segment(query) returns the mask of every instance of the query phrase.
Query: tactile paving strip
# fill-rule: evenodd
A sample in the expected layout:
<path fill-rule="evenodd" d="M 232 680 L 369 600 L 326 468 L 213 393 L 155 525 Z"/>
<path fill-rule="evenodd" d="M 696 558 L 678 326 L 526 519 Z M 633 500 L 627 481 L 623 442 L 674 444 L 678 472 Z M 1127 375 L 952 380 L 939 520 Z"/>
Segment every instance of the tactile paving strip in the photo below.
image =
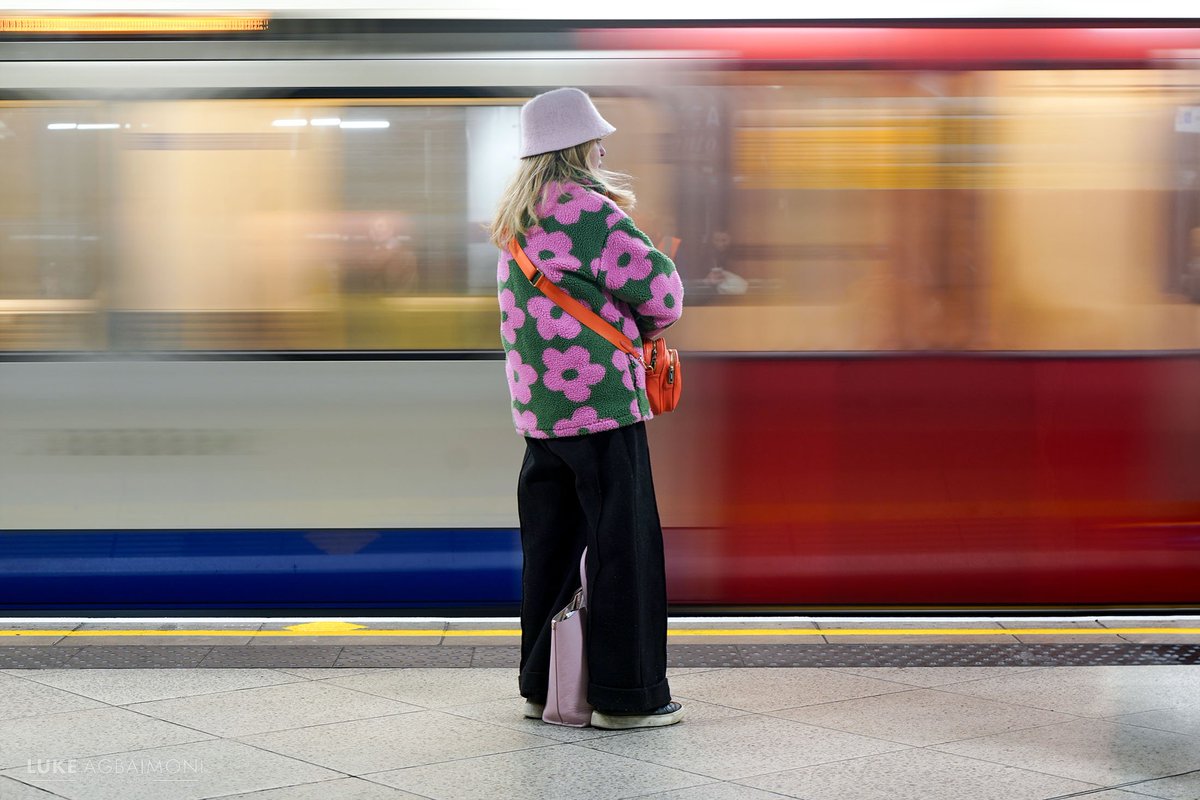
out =
<path fill-rule="evenodd" d="M 743 655 L 744 648 L 730 644 L 716 644 L 711 645 L 689 644 L 685 645 L 668 645 L 668 667 L 740 667 L 745 666 Z"/>
<path fill-rule="evenodd" d="M 343 648 L 339 646 L 305 645 L 250 645 L 232 646 L 214 646 L 199 666 L 205 668 L 274 668 L 278 667 L 309 668 L 333 667 Z"/>
<path fill-rule="evenodd" d="M 207 646 L 93 645 L 80 647 L 72 659 L 62 666 L 66 668 L 194 668 L 199 666 L 212 648 Z"/>
<path fill-rule="evenodd" d="M 7 669 L 53 669 L 64 668 L 75 654 L 82 647 L 58 646 L 21 646 L 0 648 L 0 668 Z"/>
<path fill-rule="evenodd" d="M 1171 665 L 1200 663 L 1200 645 L 1076 643 L 1032 644 L 947 643 L 943 644 L 849 644 L 818 647 L 809 645 L 763 644 L 739 646 L 746 667 L 906 667 L 1101 666 Z"/>
<path fill-rule="evenodd" d="M 379 645 L 381 646 L 344 646 L 335 666 L 340 668 L 351 667 L 380 667 L 469 668 L 472 664 L 473 651 L 477 648 L 468 646 Z"/>
<path fill-rule="evenodd" d="M 690 644 L 668 646 L 668 665 L 675 667 L 1025 667 L 1186 665 L 1200 664 L 1200 644 L 1127 644 L 1093 643 L 1015 644 L 963 643 L 867 644 L 807 644 Z M 430 667 L 438 668 L 517 667 L 520 649 L 506 646 L 398 645 L 361 646 L 302 645 L 294 646 L 173 646 L 121 645 L 0 647 L 0 669 L 123 668 L 295 668 L 352 667 L 381 668 Z"/>
<path fill-rule="evenodd" d="M 474 648 L 474 655 L 471 662 L 471 667 L 494 668 L 503 668 L 507 667 L 518 668 L 520 661 L 520 648 L 505 646 L 481 646 Z"/>

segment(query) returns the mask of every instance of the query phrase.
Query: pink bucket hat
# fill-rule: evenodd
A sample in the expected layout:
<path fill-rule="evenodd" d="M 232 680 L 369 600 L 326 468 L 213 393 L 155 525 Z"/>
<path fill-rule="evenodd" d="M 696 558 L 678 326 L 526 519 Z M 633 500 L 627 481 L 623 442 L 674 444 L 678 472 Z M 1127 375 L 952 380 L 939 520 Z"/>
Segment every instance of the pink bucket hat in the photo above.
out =
<path fill-rule="evenodd" d="M 560 88 L 538 95 L 526 103 L 521 110 L 521 158 L 560 150 L 609 135 L 617 130 L 601 116 L 586 93 L 576 88 Z"/>

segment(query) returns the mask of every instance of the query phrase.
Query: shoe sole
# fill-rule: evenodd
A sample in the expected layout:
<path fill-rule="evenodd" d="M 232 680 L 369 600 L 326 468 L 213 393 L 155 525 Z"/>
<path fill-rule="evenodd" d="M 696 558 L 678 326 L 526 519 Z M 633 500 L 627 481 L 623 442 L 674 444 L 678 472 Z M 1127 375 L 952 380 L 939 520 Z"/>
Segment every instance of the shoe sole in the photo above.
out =
<path fill-rule="evenodd" d="M 609 730 L 621 730 L 669 726 L 680 722 L 683 717 L 683 709 L 681 708 L 671 713 L 659 715 L 629 716 L 605 714 L 594 710 L 590 721 L 592 727 Z"/>
<path fill-rule="evenodd" d="M 544 711 L 544 706 L 537 705 L 530 702 L 526 702 L 523 711 L 523 716 L 528 719 L 541 719 Z"/>

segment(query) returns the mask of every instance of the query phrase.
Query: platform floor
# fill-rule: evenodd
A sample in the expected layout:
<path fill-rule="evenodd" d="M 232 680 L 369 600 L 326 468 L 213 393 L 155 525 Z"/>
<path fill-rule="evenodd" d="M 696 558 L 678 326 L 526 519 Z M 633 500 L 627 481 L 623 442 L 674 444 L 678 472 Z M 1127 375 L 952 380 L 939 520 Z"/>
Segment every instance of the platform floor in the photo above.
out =
<path fill-rule="evenodd" d="M 791 798 L 810 800 L 1047 800 L 1081 796 L 1101 800 L 1200 800 L 1200 619 L 1174 619 L 774 620 L 672 620 L 670 677 L 674 696 L 687 708 L 685 722 L 667 729 L 621 732 L 556 727 L 521 717 L 511 621 L 311 620 L 0 620 L 0 658 L 60 655 L 53 667 L 0 669 L 0 800 L 252 798 L 259 800 L 621 798 L 704 800 Z M 371 666 L 392 659 L 429 660 L 429 652 L 455 663 L 438 666 Z M 765 666 L 790 660 L 821 666 Z"/>

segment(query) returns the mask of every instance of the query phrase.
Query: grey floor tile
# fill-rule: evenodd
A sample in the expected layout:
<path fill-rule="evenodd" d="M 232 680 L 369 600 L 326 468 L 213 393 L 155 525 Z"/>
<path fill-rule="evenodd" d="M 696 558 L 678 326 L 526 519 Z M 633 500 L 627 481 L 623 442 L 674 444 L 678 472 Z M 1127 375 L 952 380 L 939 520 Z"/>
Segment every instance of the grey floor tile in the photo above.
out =
<path fill-rule="evenodd" d="M 252 636 L 225 636 L 189 635 L 158 635 L 151 637 L 139 637 L 136 643 L 142 646 L 162 647 L 167 646 L 206 647 L 221 646 L 246 646 L 252 644 Z M 80 646 L 113 645 L 130 645 L 134 643 L 129 637 L 102 636 L 68 637 L 71 644 Z"/>
<path fill-rule="evenodd" d="M 262 626 L 262 622 L 250 621 L 243 623 L 217 622 L 161 622 L 156 619 L 142 619 L 140 620 L 97 622 L 86 622 L 79 625 L 75 630 L 80 631 L 106 631 L 110 630 L 123 631 L 144 631 L 211 630 L 229 630 L 251 632 L 259 630 Z"/>
<path fill-rule="evenodd" d="M 445 623 L 445 631 L 480 630 L 495 630 L 520 631 L 520 623 L 519 619 L 505 618 L 497 618 L 495 619 L 483 619 L 469 620 L 451 619 Z M 399 624 L 394 627 L 401 627 Z"/>
<path fill-rule="evenodd" d="M 672 693 L 680 696 L 751 711 L 763 712 L 907 690 L 905 686 L 892 682 L 886 682 L 847 673 L 813 668 L 729 668 L 682 676 L 671 680 Z"/>
<path fill-rule="evenodd" d="M 677 647 L 685 645 L 716 645 L 720 644 L 743 648 L 750 645 L 788 645 L 792 648 L 799 646 L 814 646 L 821 647 L 827 644 L 823 636 L 814 628 L 811 634 L 769 634 L 753 635 L 739 634 L 715 635 L 682 631 L 674 632 L 669 639 L 670 647 Z"/>
<path fill-rule="evenodd" d="M 579 745 L 723 780 L 731 780 L 761 773 L 768 769 L 786 769 L 905 749 L 904 745 L 806 725 L 788 720 L 757 715 L 748 715 L 707 721 L 688 721 L 666 728 L 631 732 L 624 735 L 584 741 Z"/>
<path fill-rule="evenodd" d="M 563 742 L 576 742 L 616 735 L 624 735 L 624 732 L 607 730 L 589 727 L 577 728 L 547 724 L 537 720 L 526 719 L 520 714 L 524 701 L 509 699 L 444 709 L 448 713 Z M 686 721 L 693 722 L 726 718 L 745 715 L 749 712 L 682 698 Z"/>
<path fill-rule="evenodd" d="M 921 686 L 925 688 L 955 684 L 965 684 L 969 681 L 993 678 L 1006 678 L 1017 673 L 1031 672 L 1035 669 L 1044 669 L 1044 667 L 833 667 L 834 672 L 846 672 L 866 678 L 875 678 L 879 680 L 890 680 L 910 686 Z"/>
<path fill-rule="evenodd" d="M 1003 627 L 997 622 L 955 622 L 915 620 L 894 621 L 890 620 L 880 620 L 856 622 L 851 621 L 830 620 L 818 622 L 818 628 L 824 632 L 830 644 L 866 643 L 925 644 L 969 643 L 1016 643 L 1015 637 L 1002 633 Z M 995 630 L 996 634 L 971 635 L 967 634 L 950 636 L 933 634 L 901 633 L 889 636 L 869 635 L 857 635 L 843 631 L 860 631 L 885 629 L 903 631 L 908 631 L 946 628 L 963 628 Z"/>
<path fill-rule="evenodd" d="M 1068 643 L 1099 643 L 1120 644 L 1126 641 L 1119 636 L 1108 632 L 1096 620 L 1080 621 L 1067 621 L 1041 622 L 1036 619 L 1014 621 L 1004 621 L 999 624 L 1006 629 L 1056 629 L 1066 631 L 1061 633 L 1013 634 L 1020 643 L 1031 644 Z"/>
<path fill-rule="evenodd" d="M 244 737 L 243 741 L 258 747 L 354 775 L 552 745 L 551 740 L 435 711 L 424 711 L 393 716 L 354 721 Z"/>
<path fill-rule="evenodd" d="M 11 646 L 52 646 L 64 640 L 65 636 L 61 634 L 53 635 L 35 635 L 18 633 L 14 636 L 0 636 L 0 648 Z M 11 623 L 0 620 L 0 630 L 8 631 L 27 632 L 33 631 L 42 632 L 54 631 L 68 632 L 77 628 L 79 624 L 48 622 Z"/>
<path fill-rule="evenodd" d="M 1055 796 L 1099 788 L 1095 785 L 952 755 L 916 749 L 752 777 L 738 782 L 805 800 L 980 800 L 1041 800 Z"/>
<path fill-rule="evenodd" d="M 1012 676 L 1018 673 L 1033 671 L 1042 667 L 870 667 L 835 667 L 834 671 L 843 672 L 915 686 L 929 688 L 986 679 Z"/>
<path fill-rule="evenodd" d="M 345 778 L 336 780 L 270 789 L 246 794 L 228 795 L 219 800 L 426 800 L 422 796 L 410 793 L 388 786 L 358 778 Z"/>
<path fill-rule="evenodd" d="M 39 789 L 5 776 L 0 776 L 0 799 L 5 800 L 53 800 L 62 796 Z"/>
<path fill-rule="evenodd" d="M 211 739 L 210 735 L 119 708 L 106 707 L 94 709 L 0 721 L 0 769 L 20 766 L 31 760 L 50 760 L 75 758 Z"/>
<path fill-rule="evenodd" d="M 353 676 L 332 678 L 322 682 L 397 700 L 427 708 L 441 708 L 480 703 L 499 699 L 519 697 L 517 670 L 503 668 L 466 670 L 414 668 L 410 669 L 380 669 Z"/>
<path fill-rule="evenodd" d="M 587 751 L 569 743 L 545 748 L 493 755 L 373 774 L 369 778 L 437 800 L 613 800 L 708 782 L 705 778 L 677 770 L 605 753 Z"/>
<path fill-rule="evenodd" d="M 909 644 L 965 644 L 969 643 L 982 644 L 1018 644 L 1016 637 L 1000 632 L 994 634 L 986 633 L 977 635 L 965 634 L 959 635 L 931 634 L 927 635 L 910 633 L 889 635 L 859 634 L 843 634 L 825 631 L 826 639 L 829 644 Z"/>
<path fill-rule="evenodd" d="M 4 698 L 0 706 L 0 720 L 33 717 L 62 712 L 99 708 L 104 705 L 100 702 L 25 678 L 8 675 L 0 676 L 0 697 Z"/>
<path fill-rule="evenodd" d="M 36 764 L 6 770 L 5 774 L 73 800 L 193 800 L 345 777 L 325 769 L 229 740 L 210 740 L 200 742 L 77 759 L 71 762 L 74 772 L 39 774 Z"/>
<path fill-rule="evenodd" d="M 962 620 L 945 618 L 937 619 L 894 619 L 884 618 L 851 620 L 834 618 L 817 620 L 817 627 L 822 630 L 878 630 L 883 629 L 909 631 L 916 629 L 944 629 L 948 628 L 961 629 L 968 628 L 973 629 L 1004 630 L 1004 625 L 997 621 Z"/>
<path fill-rule="evenodd" d="M 1112 786 L 1125 782 L 1158 778 L 1200 768 L 1200 739 L 1179 734 L 1091 719 L 1082 720 L 933 746 L 931 749 L 1046 773 L 1104 786 Z"/>
<path fill-rule="evenodd" d="M 1125 787 L 1126 791 L 1139 795 L 1170 800 L 1197 800 L 1200 796 L 1200 769 L 1182 775 L 1154 780 Z"/>
<path fill-rule="evenodd" d="M 419 707 L 321 682 L 303 681 L 273 686 L 244 689 L 228 692 L 134 704 L 127 707 L 131 710 L 225 737 L 232 737 L 418 711 Z"/>
<path fill-rule="evenodd" d="M 277 671 L 311 680 L 322 680 L 337 677 L 345 677 L 372 671 L 368 668 L 349 669 L 330 667 L 328 668 L 281 668 Z"/>
<path fill-rule="evenodd" d="M 809 620 L 785 619 L 766 619 L 760 618 L 740 620 L 716 618 L 675 618 L 670 620 L 669 627 L 670 631 L 682 631 L 700 629 L 727 629 L 744 630 L 748 628 L 777 631 L 783 629 L 815 630 L 819 627 L 816 622 Z"/>
<path fill-rule="evenodd" d="M 778 711 L 774 715 L 814 725 L 888 740 L 920 747 L 1078 719 L 1069 715 L 926 689 L 915 690 Z"/>
<path fill-rule="evenodd" d="M 88 670 L 53 670 L 33 671 L 29 678 L 39 683 L 65 690 L 110 704 L 117 705 L 207 694 L 246 688 L 298 682 L 303 679 L 279 671 L 264 669 L 92 669 Z"/>
<path fill-rule="evenodd" d="M 1101 718 L 1187 704 L 1200 695 L 1200 670 L 1189 666 L 1129 666 L 1125 667 L 1069 667 L 1047 668 L 1009 676 L 942 687 L 946 691 L 1083 716 Z"/>
<path fill-rule="evenodd" d="M 780 800 L 786 796 L 777 793 L 765 791 L 734 783 L 718 782 L 671 791 L 640 796 L 637 800 Z"/>
<path fill-rule="evenodd" d="M 431 630 L 428 636 L 411 637 L 381 636 L 374 636 L 363 634 L 350 635 L 292 636 L 255 636 L 248 642 L 252 647 L 275 646 L 290 646 L 297 647 L 322 645 L 351 646 L 383 646 L 406 647 L 423 645 L 428 646 L 435 646 L 441 643 L 442 635 L 440 630 L 435 631 Z"/>
<path fill-rule="evenodd" d="M 1173 708 L 1167 708 L 1133 714 L 1110 717 L 1109 721 L 1152 728 L 1200 737 L 1200 705 L 1189 705 Z"/>
<path fill-rule="evenodd" d="M 1117 789 L 1111 789 L 1103 791 L 1085 795 L 1078 798 L 1078 800 L 1147 800 L 1147 795 L 1134 793 L 1129 791 Z"/>
<path fill-rule="evenodd" d="M 1193 628 L 1200 628 L 1200 616 L 1188 619 L 1153 619 L 1131 618 L 1109 619 L 1097 620 L 1103 627 L 1110 628 L 1168 628 L 1172 627 Z"/>
<path fill-rule="evenodd" d="M 0 636 L 0 648 L 8 647 L 53 646 L 67 638 L 65 635 L 45 635 L 20 634 Z M 0 629 L 7 627 L 0 625 Z"/>

